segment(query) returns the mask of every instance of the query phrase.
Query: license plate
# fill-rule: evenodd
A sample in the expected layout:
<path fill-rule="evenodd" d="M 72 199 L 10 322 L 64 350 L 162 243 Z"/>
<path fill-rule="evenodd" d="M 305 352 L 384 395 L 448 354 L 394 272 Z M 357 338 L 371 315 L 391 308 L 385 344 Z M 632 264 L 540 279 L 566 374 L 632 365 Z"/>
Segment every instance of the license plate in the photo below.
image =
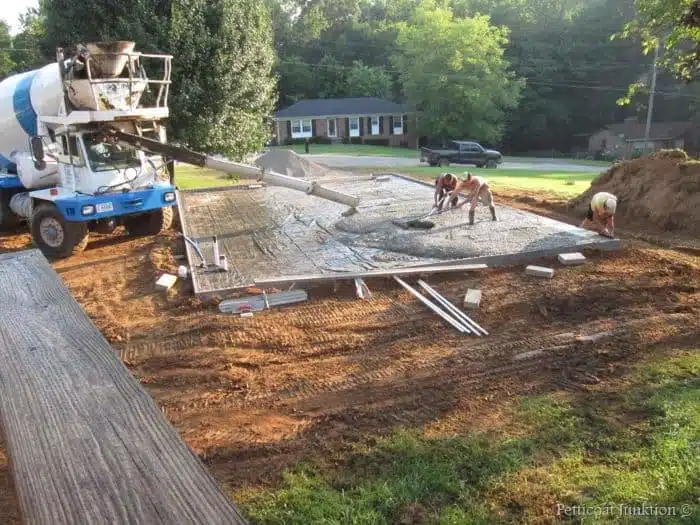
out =
<path fill-rule="evenodd" d="M 99 213 L 109 212 L 114 210 L 113 204 L 110 202 L 105 202 L 107 203 L 102 203 L 96 204 L 96 212 Z"/>

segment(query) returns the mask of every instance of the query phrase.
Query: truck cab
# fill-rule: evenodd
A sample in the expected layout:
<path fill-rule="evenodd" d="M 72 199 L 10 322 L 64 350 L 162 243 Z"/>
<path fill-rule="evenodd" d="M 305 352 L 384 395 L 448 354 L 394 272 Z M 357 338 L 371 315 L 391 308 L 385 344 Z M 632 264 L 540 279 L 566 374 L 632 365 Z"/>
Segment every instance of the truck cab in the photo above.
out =
<path fill-rule="evenodd" d="M 471 164 L 477 167 L 496 168 L 502 161 L 502 156 L 500 152 L 493 150 L 487 149 L 477 142 L 473 141 L 459 140 L 449 140 L 440 147 L 421 148 L 421 162 L 426 162 L 431 166 L 447 166 L 451 164 Z"/>
<path fill-rule="evenodd" d="M 168 116 L 167 101 L 170 83 L 170 55 L 146 55 L 133 51 L 134 42 L 107 42 L 79 46 L 70 58 L 59 48 L 56 63 L 0 84 L 0 106 L 10 98 L 16 121 L 9 123 L 6 135 L 0 138 L 0 159 L 11 161 L 8 174 L 0 179 L 0 226 L 10 226 L 23 220 L 29 223 L 34 243 L 50 258 L 66 257 L 85 248 L 90 232 L 110 233 L 122 224 L 130 235 L 155 234 L 171 226 L 176 198 L 172 167 L 161 157 L 148 155 L 134 145 L 115 137 L 111 131 L 118 130 L 166 142 L 165 131 L 160 121 Z M 145 65 L 149 60 L 156 63 L 154 69 L 163 75 L 157 79 L 148 78 Z"/>

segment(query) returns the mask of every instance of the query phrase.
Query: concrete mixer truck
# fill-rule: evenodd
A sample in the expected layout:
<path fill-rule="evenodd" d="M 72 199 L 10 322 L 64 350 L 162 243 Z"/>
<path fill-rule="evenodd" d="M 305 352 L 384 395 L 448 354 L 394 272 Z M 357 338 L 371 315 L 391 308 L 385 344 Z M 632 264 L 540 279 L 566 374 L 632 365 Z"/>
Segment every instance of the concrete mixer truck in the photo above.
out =
<path fill-rule="evenodd" d="M 49 258 L 66 257 L 85 249 L 91 232 L 110 233 L 122 225 L 130 235 L 154 235 L 171 226 L 177 195 L 174 161 L 209 167 L 222 172 L 289 188 L 347 205 L 351 214 L 360 202 L 357 198 L 322 186 L 316 183 L 205 155 L 168 143 L 163 120 L 167 118 L 172 56 L 134 52 L 135 42 L 101 42 L 78 46 L 73 50 L 57 49 L 57 62 L 37 70 L 9 77 L 0 82 L 0 229 L 11 227 L 22 221 L 28 222 L 34 244 Z"/>

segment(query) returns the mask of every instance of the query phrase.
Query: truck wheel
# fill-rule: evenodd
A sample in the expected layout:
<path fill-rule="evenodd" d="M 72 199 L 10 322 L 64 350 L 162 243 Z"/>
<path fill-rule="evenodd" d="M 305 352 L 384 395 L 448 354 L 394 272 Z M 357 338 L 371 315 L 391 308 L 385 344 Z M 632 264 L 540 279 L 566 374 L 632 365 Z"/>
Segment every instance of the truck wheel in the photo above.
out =
<path fill-rule="evenodd" d="M 136 236 L 143 236 L 156 235 L 161 232 L 171 228 L 173 221 L 173 207 L 165 207 L 145 214 L 141 214 L 124 218 L 124 225 L 129 235 Z"/>
<path fill-rule="evenodd" d="M 445 167 L 450 165 L 450 164 L 449 160 L 445 159 L 440 159 L 438 162 L 438 166 L 441 167 Z"/>
<path fill-rule="evenodd" d="M 10 208 L 9 203 L 11 195 L 6 191 L 0 191 L 0 231 L 11 231 L 19 225 L 20 219 L 14 214 Z"/>
<path fill-rule="evenodd" d="M 87 246 L 89 235 L 87 223 L 66 221 L 57 208 L 52 203 L 41 203 L 34 210 L 31 220 L 31 231 L 33 242 L 44 254 L 48 259 L 64 258 L 82 252 Z"/>
<path fill-rule="evenodd" d="M 497 166 L 498 165 L 496 161 L 494 160 L 488 160 L 486 164 L 486 168 L 491 169 L 495 169 Z"/>

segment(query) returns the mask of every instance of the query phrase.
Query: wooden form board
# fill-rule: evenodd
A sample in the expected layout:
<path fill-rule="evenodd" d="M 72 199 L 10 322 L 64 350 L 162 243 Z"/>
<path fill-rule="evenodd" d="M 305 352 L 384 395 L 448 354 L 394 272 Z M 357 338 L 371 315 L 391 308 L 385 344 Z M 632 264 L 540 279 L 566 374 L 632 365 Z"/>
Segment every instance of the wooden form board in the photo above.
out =
<path fill-rule="evenodd" d="M 246 522 L 199 459 L 181 439 L 149 395 L 121 362 L 109 344 L 91 322 L 40 252 L 31 250 L 0 256 L 0 417 L 23 523 L 36 525 L 129 524 L 242 524 Z"/>

